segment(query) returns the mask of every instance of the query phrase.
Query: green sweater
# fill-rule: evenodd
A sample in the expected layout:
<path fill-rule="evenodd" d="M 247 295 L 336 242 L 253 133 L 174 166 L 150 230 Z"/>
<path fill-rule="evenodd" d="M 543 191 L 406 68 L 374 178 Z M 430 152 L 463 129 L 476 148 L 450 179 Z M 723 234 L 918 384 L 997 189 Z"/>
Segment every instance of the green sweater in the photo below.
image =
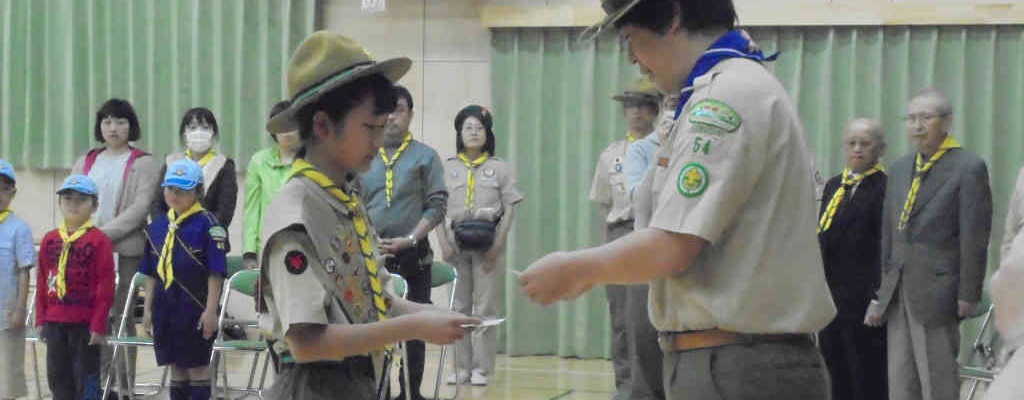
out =
<path fill-rule="evenodd" d="M 292 164 L 282 164 L 277 146 L 257 151 L 252 157 L 248 167 L 245 188 L 245 201 L 243 229 L 244 253 L 258 253 L 260 249 L 260 236 L 262 224 L 263 213 L 280 188 L 288 179 Z"/>

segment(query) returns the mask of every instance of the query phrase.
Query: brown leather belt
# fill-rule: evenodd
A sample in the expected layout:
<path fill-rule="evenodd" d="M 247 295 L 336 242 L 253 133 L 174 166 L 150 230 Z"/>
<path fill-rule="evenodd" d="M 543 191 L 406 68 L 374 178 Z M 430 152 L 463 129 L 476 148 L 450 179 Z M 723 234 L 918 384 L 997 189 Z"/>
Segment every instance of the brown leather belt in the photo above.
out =
<path fill-rule="evenodd" d="M 659 332 L 659 346 L 663 352 L 677 352 L 741 344 L 751 344 L 763 342 L 797 340 L 811 340 L 811 335 L 807 334 L 750 334 L 714 329 L 697 331 L 675 332 Z"/>

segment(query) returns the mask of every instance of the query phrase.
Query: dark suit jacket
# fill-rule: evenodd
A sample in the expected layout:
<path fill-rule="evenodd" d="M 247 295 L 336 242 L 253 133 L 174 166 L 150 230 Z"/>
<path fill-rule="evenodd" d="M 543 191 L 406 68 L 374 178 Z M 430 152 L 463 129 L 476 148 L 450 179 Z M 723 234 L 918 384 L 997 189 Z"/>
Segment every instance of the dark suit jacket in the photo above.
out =
<path fill-rule="evenodd" d="M 991 229 L 992 205 L 989 177 L 985 162 L 976 155 L 964 149 L 952 149 L 945 154 L 924 177 L 905 231 L 898 231 L 897 226 L 914 174 L 916 152 L 903 157 L 891 164 L 883 214 L 882 245 L 883 275 L 878 295 L 879 303 L 887 309 L 900 285 L 909 310 L 924 324 L 942 323 L 956 321 L 958 299 L 972 303 L 980 301 L 987 263 L 987 252 Z"/>
<path fill-rule="evenodd" d="M 852 196 L 848 190 L 834 216 L 830 229 L 819 234 L 819 240 L 824 263 L 826 278 L 838 310 L 838 317 L 862 320 L 869 302 L 873 297 L 879 285 L 881 274 L 880 264 L 882 215 L 887 179 L 885 172 L 879 172 L 865 178 L 856 188 Z M 841 186 L 842 178 L 841 174 L 832 178 L 826 183 L 819 215 L 823 215 L 833 195 Z"/>

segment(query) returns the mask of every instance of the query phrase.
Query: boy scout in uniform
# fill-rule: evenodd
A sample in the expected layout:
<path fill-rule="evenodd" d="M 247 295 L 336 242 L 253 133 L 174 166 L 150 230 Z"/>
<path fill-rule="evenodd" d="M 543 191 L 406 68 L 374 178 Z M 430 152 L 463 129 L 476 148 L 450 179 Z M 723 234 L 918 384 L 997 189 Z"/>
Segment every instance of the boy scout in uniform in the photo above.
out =
<path fill-rule="evenodd" d="M 524 294 L 542 305 L 577 297 L 598 283 L 651 283 L 649 313 L 664 353 L 666 399 L 825 399 L 829 397 L 828 379 L 821 357 L 810 336 L 828 324 L 836 311 L 826 284 L 816 234 L 815 196 L 809 150 L 795 107 L 777 80 L 758 62 L 765 59 L 735 27 L 735 9 L 729 0 L 605 0 L 601 4 L 610 16 L 591 33 L 613 24 L 630 45 L 630 55 L 664 92 L 680 91 L 680 100 L 674 114 L 675 124 L 650 182 L 657 188 L 650 227 L 633 233 L 613 243 L 596 248 L 548 255 L 531 266 L 519 278 Z"/>
<path fill-rule="evenodd" d="M 408 70 L 412 61 L 404 57 L 376 63 L 363 48 L 349 38 L 323 31 L 312 34 L 296 50 L 288 69 L 287 87 L 292 98 L 291 106 L 268 121 L 267 130 L 277 133 L 298 130 L 307 150 L 293 163 L 292 176 L 266 211 L 262 236 L 261 289 L 263 327 L 272 332 L 273 350 L 278 355 L 281 374 L 265 397 L 269 399 L 328 399 L 342 395 L 347 399 L 376 399 L 388 396 L 385 370 L 388 348 L 395 343 L 416 338 L 439 344 L 449 344 L 467 333 L 463 325 L 479 323 L 477 319 L 450 314 L 429 306 L 417 305 L 385 292 L 388 275 L 379 260 L 376 239 L 354 186 L 356 173 L 367 169 L 373 157 L 385 117 L 396 105 L 392 84 Z"/>
<path fill-rule="evenodd" d="M 645 77 L 638 77 L 631 83 L 630 88 L 612 99 L 621 102 L 629 128 L 624 139 L 613 142 L 599 156 L 590 192 L 590 200 L 600 206 L 600 214 L 604 219 L 604 237 L 607 242 L 616 240 L 633 231 L 634 219 L 628 190 L 626 160 L 628 147 L 637 141 L 644 140 L 653 130 L 653 125 L 659 110 L 660 94 L 652 82 Z M 641 381 L 634 389 L 633 362 L 635 346 L 630 341 L 631 316 L 627 314 L 630 289 L 627 285 L 610 284 L 605 287 L 611 322 L 611 355 L 615 378 L 616 392 L 615 399 L 637 399 L 650 397 L 650 392 Z M 646 297 L 645 293 L 633 290 L 634 294 Z"/>

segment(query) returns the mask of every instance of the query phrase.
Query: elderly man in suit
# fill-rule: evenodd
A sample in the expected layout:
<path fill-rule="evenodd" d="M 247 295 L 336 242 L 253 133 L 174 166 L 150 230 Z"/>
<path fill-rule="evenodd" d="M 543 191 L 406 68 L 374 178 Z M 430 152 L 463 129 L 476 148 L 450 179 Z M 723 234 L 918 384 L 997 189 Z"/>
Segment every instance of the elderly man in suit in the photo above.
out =
<path fill-rule="evenodd" d="M 952 122 L 952 105 L 946 96 L 937 90 L 928 89 L 919 93 L 910 101 L 905 119 L 908 135 L 917 148 L 914 152 L 897 160 L 890 168 L 883 214 L 882 241 L 882 278 L 877 300 L 871 301 L 864 322 L 876 327 L 887 321 L 890 398 L 904 400 L 956 400 L 959 395 L 957 357 L 959 341 L 959 321 L 967 317 L 971 306 L 980 301 L 986 268 L 987 250 L 991 228 L 992 206 L 988 172 L 985 162 L 975 154 L 962 148 L 949 132 Z"/>

